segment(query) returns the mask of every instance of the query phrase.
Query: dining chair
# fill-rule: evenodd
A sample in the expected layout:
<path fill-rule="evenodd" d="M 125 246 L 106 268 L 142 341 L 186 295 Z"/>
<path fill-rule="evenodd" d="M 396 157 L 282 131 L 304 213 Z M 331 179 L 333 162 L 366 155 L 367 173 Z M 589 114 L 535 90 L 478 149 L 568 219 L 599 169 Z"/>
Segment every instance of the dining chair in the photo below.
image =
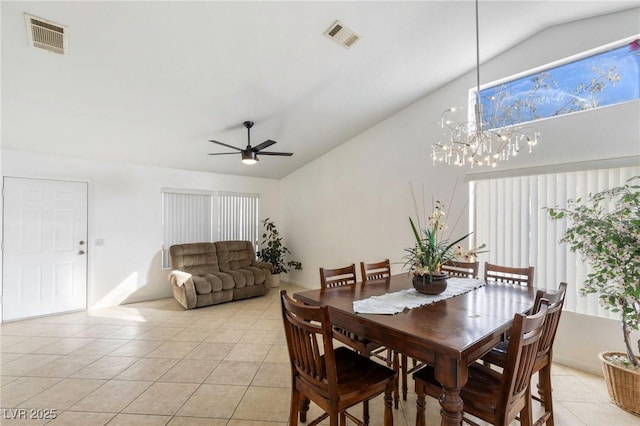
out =
<path fill-rule="evenodd" d="M 491 281 L 498 282 L 502 282 L 517 285 L 526 285 L 530 288 L 533 287 L 534 270 L 534 266 L 520 268 L 516 267 L 502 266 L 485 262 L 484 269 L 484 278 L 485 282 Z M 503 342 L 507 341 L 510 331 L 503 334 Z M 488 366 L 490 362 L 484 361 L 485 365 Z"/>
<path fill-rule="evenodd" d="M 520 268 L 518 267 L 511 267 L 498 265 L 485 262 L 484 267 L 484 281 L 494 281 L 522 285 L 526 285 L 529 287 L 533 287 L 534 272 L 534 267 L 532 266 Z"/>
<path fill-rule="evenodd" d="M 400 367 L 398 358 L 391 355 L 387 357 L 381 354 L 385 352 L 390 353 L 383 345 L 338 327 L 334 327 L 334 338 L 367 358 L 373 356 L 382 360 L 393 367 L 394 371 L 399 371 Z M 357 283 L 356 268 L 354 263 L 348 266 L 336 268 L 328 268 L 320 267 L 321 289 L 334 288 L 344 286 L 353 286 Z M 367 425 L 370 419 L 368 402 L 363 403 L 363 419 Z M 393 394 L 395 402 L 395 408 L 399 408 L 399 392 L 396 385 Z"/>
<path fill-rule="evenodd" d="M 389 278 L 391 275 L 390 263 L 389 259 L 376 262 L 360 262 L 360 267 L 363 286 L 366 285 L 368 281 Z M 407 379 L 406 368 L 401 368 L 399 358 L 399 353 L 383 346 L 382 346 L 371 351 L 370 355 L 381 360 L 391 367 L 397 372 L 399 376 L 402 374 L 402 380 L 406 401 L 406 388 Z M 399 409 L 399 384 L 397 384 L 394 393 L 394 407 Z M 403 356 L 406 364 L 406 356 Z"/>
<path fill-rule="evenodd" d="M 547 300 L 548 304 L 543 333 L 539 345 L 532 374 L 538 373 L 538 380 L 537 389 L 539 396 L 532 395 L 532 398 L 542 403 L 544 412 L 537 422 L 546 422 L 547 426 L 554 426 L 551 374 L 551 370 L 553 354 L 553 344 L 563 308 L 567 286 L 567 282 L 561 282 L 556 291 L 549 291 L 537 290 L 535 298 L 533 312 L 538 312 L 543 300 Z M 484 361 L 504 368 L 506 360 L 508 341 L 504 341 L 481 358 Z"/>
<path fill-rule="evenodd" d="M 358 419 L 346 411 L 351 407 L 369 400 L 384 393 L 384 426 L 393 426 L 391 396 L 396 378 L 396 373 L 387 367 L 369 359 L 345 347 L 334 348 L 333 343 L 334 336 L 328 306 L 311 306 L 295 301 L 287 295 L 285 290 L 281 290 L 280 295 L 283 321 L 291 368 L 291 394 L 289 424 L 295 426 L 306 421 L 310 400 L 326 412 L 310 424 L 316 425 L 328 417 L 330 426 L 345 425 L 348 418 L 361 424 Z"/>
<path fill-rule="evenodd" d="M 352 265 L 332 269 L 321 267 L 319 267 L 321 287 L 323 289 L 348 285 L 354 285 L 357 281 L 355 264 L 350 264 Z"/>
<path fill-rule="evenodd" d="M 478 278 L 479 263 L 478 261 L 472 262 L 459 262 L 447 261 L 442 266 L 442 271 L 447 273 L 449 276 L 461 278 Z M 406 401 L 408 390 L 407 381 L 408 375 L 413 373 L 422 368 L 425 364 L 413 359 L 412 362 L 412 366 L 408 367 L 408 360 L 405 355 L 401 355 L 400 366 L 401 364 L 402 380 L 402 388 L 403 400 Z"/>
<path fill-rule="evenodd" d="M 472 262 L 466 262 L 450 261 L 446 262 L 442 265 L 442 271 L 447 273 L 450 277 L 469 278 L 478 278 L 479 263 L 478 261 Z"/>
<path fill-rule="evenodd" d="M 423 363 L 418 363 L 414 358 L 412 361 L 412 367 L 408 367 L 409 362 L 407 356 L 383 347 L 372 351 L 371 355 L 376 357 L 386 362 L 388 366 L 392 366 L 399 376 L 398 381 L 401 382 L 403 399 L 405 401 L 407 400 L 408 388 L 408 375 L 422 367 Z M 360 262 L 361 273 L 363 284 L 370 280 L 387 278 L 391 275 L 389 258 L 382 261 L 370 263 Z M 394 393 L 394 407 L 399 408 L 399 390 L 400 384 L 397 384 Z"/>
<path fill-rule="evenodd" d="M 360 262 L 360 268 L 361 272 L 362 282 L 365 283 L 370 280 L 384 279 L 390 277 L 391 273 L 390 267 L 390 263 L 389 259 L 385 259 L 385 260 L 377 262 L 370 263 L 364 262 Z"/>
<path fill-rule="evenodd" d="M 542 337 L 547 308 L 547 300 L 542 300 L 541 307 L 537 313 L 526 316 L 517 312 L 513 319 L 511 337 L 509 341 L 504 369 L 500 372 L 479 363 L 472 363 L 468 369 L 468 380 L 460 392 L 464 406 L 463 421 L 473 425 L 477 424 L 464 415 L 469 414 L 496 426 L 508 426 L 519 414 L 522 426 L 531 426 L 531 405 L 526 402 L 530 400 L 530 381 L 540 339 Z M 442 393 L 442 387 L 435 377 L 435 369 L 431 366 L 427 366 L 413 374 L 417 396 L 416 426 L 425 426 L 425 394 L 438 399 Z"/>

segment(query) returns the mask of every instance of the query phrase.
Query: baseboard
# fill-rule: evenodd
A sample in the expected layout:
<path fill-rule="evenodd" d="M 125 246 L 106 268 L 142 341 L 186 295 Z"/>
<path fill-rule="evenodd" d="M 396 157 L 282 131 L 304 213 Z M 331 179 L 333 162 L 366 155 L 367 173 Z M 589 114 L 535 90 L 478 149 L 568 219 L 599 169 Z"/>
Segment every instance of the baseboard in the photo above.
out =
<path fill-rule="evenodd" d="M 603 374 L 599 359 L 597 365 L 590 363 L 586 363 L 578 361 L 572 358 L 567 357 L 557 356 L 554 353 L 553 362 L 555 363 L 582 371 L 602 377 Z"/>
<path fill-rule="evenodd" d="M 284 277 L 281 277 L 281 281 L 282 283 L 286 283 L 294 285 L 308 289 L 312 290 L 313 289 L 318 289 L 318 287 L 313 287 L 306 283 L 294 280 L 288 279 L 289 278 L 284 279 Z"/>

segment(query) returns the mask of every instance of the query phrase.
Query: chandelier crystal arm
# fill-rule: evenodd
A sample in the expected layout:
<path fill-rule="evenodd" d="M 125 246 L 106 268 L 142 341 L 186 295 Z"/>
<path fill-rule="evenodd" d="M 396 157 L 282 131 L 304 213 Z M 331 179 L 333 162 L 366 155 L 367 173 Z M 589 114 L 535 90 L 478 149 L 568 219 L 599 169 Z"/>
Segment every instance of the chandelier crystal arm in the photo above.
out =
<path fill-rule="evenodd" d="M 431 156 L 434 164 L 440 162 L 462 166 L 469 164 L 471 168 L 475 166 L 483 166 L 496 167 L 499 162 L 507 161 L 527 145 L 529 153 L 538 142 L 540 133 L 531 127 L 516 126 L 512 124 L 508 125 L 498 121 L 500 115 L 495 111 L 488 117 L 483 114 L 483 108 L 480 96 L 480 46 L 479 23 L 479 1 L 475 0 L 476 66 L 476 89 L 473 104 L 473 121 L 466 120 L 459 122 L 446 118 L 451 114 L 456 112 L 455 106 L 444 111 L 441 118 L 440 126 L 445 132 L 446 143 L 441 141 L 432 145 Z M 508 106 L 509 110 L 518 108 L 515 106 Z M 497 109 L 498 105 L 494 105 L 492 109 Z M 532 132 L 534 136 L 529 136 L 528 132 Z"/>

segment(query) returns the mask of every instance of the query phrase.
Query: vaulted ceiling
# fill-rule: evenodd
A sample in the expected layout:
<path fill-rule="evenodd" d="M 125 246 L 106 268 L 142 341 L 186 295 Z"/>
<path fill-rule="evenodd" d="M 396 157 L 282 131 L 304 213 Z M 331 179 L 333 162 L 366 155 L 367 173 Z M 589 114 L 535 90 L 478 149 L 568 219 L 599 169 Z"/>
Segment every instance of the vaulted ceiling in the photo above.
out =
<path fill-rule="evenodd" d="M 2 2 L 2 147 L 51 153 L 83 158 L 280 179 L 406 106 L 475 67 L 475 32 L 474 3 L 465 1 L 218 2 L 96 2 L 90 1 Z M 480 59 L 486 60 L 550 26 L 638 6 L 639 1 L 480 1 Z M 28 46 L 24 12 L 69 28 L 68 54 L 60 55 Z M 278 141 L 269 150 L 294 152 L 293 157 L 262 157 L 257 165 L 247 166 L 240 163 L 240 155 L 208 156 L 213 152 L 224 152 L 228 149 L 208 142 L 210 138 L 243 148 L 246 143 L 245 120 L 253 120 L 252 145 L 271 139 Z M 363 37 L 348 50 L 322 35 L 337 19 Z"/>

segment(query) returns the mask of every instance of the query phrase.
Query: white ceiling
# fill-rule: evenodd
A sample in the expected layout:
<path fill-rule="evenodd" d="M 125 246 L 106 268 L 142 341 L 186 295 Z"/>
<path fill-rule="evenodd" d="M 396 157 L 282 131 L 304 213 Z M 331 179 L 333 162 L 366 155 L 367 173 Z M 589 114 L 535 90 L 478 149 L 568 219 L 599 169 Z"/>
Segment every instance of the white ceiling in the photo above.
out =
<path fill-rule="evenodd" d="M 54 153 L 84 158 L 261 177 L 281 178 L 446 83 L 475 67 L 474 3 L 467 1 L 247 2 L 91 2 L 14 2 L 2 1 L 2 145 L 7 148 Z M 480 48 L 483 61 L 552 25 L 638 6 L 640 1 L 480 1 Z M 69 55 L 62 56 L 28 46 L 24 12 L 69 27 Z M 245 120 L 256 121 L 251 137 L 254 146 L 268 138 L 279 142 L 269 150 L 295 152 L 294 157 L 264 157 L 254 166 L 241 165 L 239 155 L 207 156 L 211 152 L 223 152 L 227 149 L 208 142 L 210 138 L 243 148 L 246 144 Z M 351 49 L 345 49 L 322 35 L 337 18 L 363 36 Z"/>

